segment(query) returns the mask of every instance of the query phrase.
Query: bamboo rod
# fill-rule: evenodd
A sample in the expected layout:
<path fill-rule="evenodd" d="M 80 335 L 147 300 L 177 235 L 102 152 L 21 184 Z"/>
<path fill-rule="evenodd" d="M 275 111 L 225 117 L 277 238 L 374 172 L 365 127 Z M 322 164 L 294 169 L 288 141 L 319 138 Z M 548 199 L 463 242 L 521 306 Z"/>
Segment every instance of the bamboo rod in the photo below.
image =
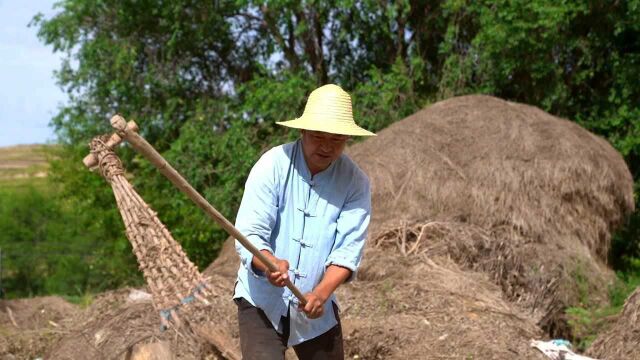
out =
<path fill-rule="evenodd" d="M 119 115 L 116 115 L 111 118 L 111 124 L 120 136 L 129 142 L 134 149 L 145 157 L 150 162 L 181 191 L 185 194 L 200 208 L 234 238 L 238 241 L 273 272 L 279 271 L 278 267 L 273 263 L 263 254 L 230 222 L 220 213 L 181 176 L 149 143 L 141 136 L 137 132 L 137 127 L 132 120 L 128 125 L 124 118 Z M 284 283 L 299 300 L 301 304 L 306 305 L 306 299 L 299 289 L 289 279 Z"/>

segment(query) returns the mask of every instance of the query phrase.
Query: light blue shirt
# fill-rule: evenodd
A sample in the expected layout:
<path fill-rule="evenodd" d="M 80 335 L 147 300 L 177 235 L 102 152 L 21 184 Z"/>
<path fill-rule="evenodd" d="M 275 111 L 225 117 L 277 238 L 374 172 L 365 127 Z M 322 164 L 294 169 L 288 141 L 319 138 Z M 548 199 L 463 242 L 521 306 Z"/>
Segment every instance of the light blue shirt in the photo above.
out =
<path fill-rule="evenodd" d="M 360 263 L 370 218 L 370 187 L 368 178 L 349 157 L 343 154 L 326 169 L 312 177 L 303 155 L 301 140 L 273 148 L 264 154 L 253 167 L 245 185 L 245 190 L 236 221 L 236 227 L 260 250 L 269 250 L 278 258 L 287 260 L 290 265 L 290 279 L 303 294 L 311 292 L 322 279 L 327 266 L 332 264 L 351 269 L 353 278 Z M 235 288 L 234 298 L 244 298 L 255 306 L 263 310 L 277 331 L 282 332 L 281 317 L 290 315 L 290 327 L 289 346 L 295 345 L 323 334 L 337 324 L 332 305 L 337 300 L 333 294 L 325 303 L 323 316 L 317 319 L 308 319 L 305 314 L 297 309 L 298 301 L 289 289 L 272 286 L 264 275 L 255 273 L 251 264 L 254 256 L 236 241 L 236 249 L 240 255 L 241 263 Z"/>

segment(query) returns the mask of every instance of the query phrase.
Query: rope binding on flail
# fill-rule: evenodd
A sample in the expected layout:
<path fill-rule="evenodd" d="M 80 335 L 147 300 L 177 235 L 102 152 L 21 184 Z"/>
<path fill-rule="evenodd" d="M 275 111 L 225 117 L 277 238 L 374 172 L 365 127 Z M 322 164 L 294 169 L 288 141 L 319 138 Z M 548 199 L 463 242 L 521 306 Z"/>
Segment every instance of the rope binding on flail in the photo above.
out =
<path fill-rule="evenodd" d="M 114 151 L 107 146 L 107 142 L 109 138 L 108 134 L 93 138 L 89 145 L 90 151 L 98 160 L 98 168 L 101 174 L 107 181 L 111 183 L 114 176 L 120 175 L 124 175 L 124 169 L 121 161 Z"/>

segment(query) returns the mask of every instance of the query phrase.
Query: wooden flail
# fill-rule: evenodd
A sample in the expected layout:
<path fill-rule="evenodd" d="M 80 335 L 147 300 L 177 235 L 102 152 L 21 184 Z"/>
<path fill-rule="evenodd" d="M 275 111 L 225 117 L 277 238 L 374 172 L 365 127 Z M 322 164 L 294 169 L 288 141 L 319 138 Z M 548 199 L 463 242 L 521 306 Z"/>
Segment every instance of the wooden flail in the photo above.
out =
<path fill-rule="evenodd" d="M 99 169 L 101 175 L 110 183 L 126 228 L 126 233 L 152 296 L 154 307 L 160 313 L 163 329 L 173 325 L 181 327 L 181 316 L 177 313 L 188 311 L 187 304 L 193 301 L 200 301 L 208 305 L 208 298 L 215 295 L 197 268 L 188 258 L 182 248 L 156 214 L 134 189 L 124 175 L 124 169 L 120 160 L 112 149 L 123 140 L 118 134 L 107 136 L 100 136 L 93 139 L 90 144 L 90 155 L 85 158 L 84 164 L 93 169 Z M 137 127 L 132 121 L 128 126 L 133 130 Z"/>
<path fill-rule="evenodd" d="M 125 177 L 122 163 L 113 150 L 119 144 L 125 140 L 139 153 L 152 163 L 166 178 L 188 197 L 213 220 L 272 271 L 278 271 L 278 267 L 261 252 L 179 174 L 138 132 L 138 128 L 134 121 L 126 122 L 121 116 L 115 115 L 110 119 L 115 133 L 94 138 L 90 144 L 90 153 L 82 162 L 90 169 L 99 169 L 101 174 L 111 185 L 126 228 L 126 233 L 152 295 L 155 308 L 160 312 L 163 327 L 168 327 L 171 322 L 178 326 L 182 325 L 177 310 L 188 311 L 184 306 L 195 300 L 208 304 L 207 298 L 215 295 L 195 266 L 187 257 L 180 245 L 175 241 L 166 227 L 161 223 L 156 214 L 135 191 Z M 305 297 L 288 278 L 284 283 L 299 300 L 302 305 L 306 303 Z"/>
<path fill-rule="evenodd" d="M 216 222 L 231 236 L 235 239 L 273 272 L 279 271 L 278 267 L 261 252 L 230 222 L 219 212 L 200 194 L 139 134 L 137 125 L 132 121 L 126 122 L 120 115 L 116 115 L 111 118 L 111 123 L 116 132 L 107 138 L 103 137 L 97 140 L 93 146 L 98 146 L 83 161 L 86 166 L 90 168 L 98 167 L 107 169 L 113 165 L 102 164 L 108 156 L 115 156 L 111 150 L 124 139 L 139 153 L 152 163 L 163 175 L 211 218 Z M 284 283 L 304 306 L 306 299 L 299 289 L 288 278 Z M 158 234 L 169 234 L 163 225 Z M 101 170 L 104 176 L 109 180 L 109 171 Z M 184 255 L 180 248 L 180 253 L 184 260 L 193 266 Z M 149 210 L 150 214 L 157 220 L 156 214 Z M 171 273 L 175 275 L 174 270 L 170 269 Z M 121 181 L 127 181 L 123 176 Z M 198 296 L 197 290 L 193 296 Z M 181 268 L 175 268 L 178 272 Z M 187 276 L 190 280 L 193 276 Z M 131 188 L 130 192 L 135 193 Z M 141 198 L 140 203 L 144 204 Z M 140 226 L 136 223 L 135 227 Z"/>

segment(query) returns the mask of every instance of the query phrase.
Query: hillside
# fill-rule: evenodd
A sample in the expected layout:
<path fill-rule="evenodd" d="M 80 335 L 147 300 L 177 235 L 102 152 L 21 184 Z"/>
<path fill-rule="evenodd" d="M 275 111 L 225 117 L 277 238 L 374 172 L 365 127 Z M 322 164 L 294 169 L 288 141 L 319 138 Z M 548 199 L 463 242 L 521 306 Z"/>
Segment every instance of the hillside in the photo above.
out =
<path fill-rule="evenodd" d="M 42 179 L 46 177 L 49 166 L 48 159 L 51 154 L 51 150 L 55 148 L 55 145 L 31 144 L 33 145 L 20 145 L 5 147 L 0 147 L 0 184 L 2 187 L 11 186 L 20 186 L 29 183 L 40 183 Z"/>

